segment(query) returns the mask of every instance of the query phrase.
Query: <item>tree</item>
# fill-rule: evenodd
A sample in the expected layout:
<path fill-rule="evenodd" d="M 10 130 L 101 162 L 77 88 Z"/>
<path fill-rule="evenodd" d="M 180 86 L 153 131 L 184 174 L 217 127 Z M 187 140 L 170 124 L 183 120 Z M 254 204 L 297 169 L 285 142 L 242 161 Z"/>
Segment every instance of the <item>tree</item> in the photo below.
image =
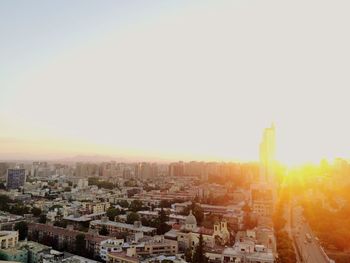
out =
<path fill-rule="evenodd" d="M 161 200 L 160 205 L 161 208 L 170 208 L 172 203 L 172 201 L 165 200 Z"/>
<path fill-rule="evenodd" d="M 148 218 L 142 217 L 141 220 L 142 225 L 145 226 L 150 226 L 154 224 L 152 224 L 153 222 L 152 221 L 147 219 Z"/>
<path fill-rule="evenodd" d="M 136 182 L 133 180 L 128 180 L 130 181 L 126 181 L 124 184 L 125 187 L 132 187 L 136 186 Z"/>
<path fill-rule="evenodd" d="M 186 262 L 191 262 L 192 260 L 192 253 L 191 248 L 187 248 L 185 251 L 184 255 L 185 257 Z"/>
<path fill-rule="evenodd" d="M 86 249 L 86 244 L 85 235 L 83 234 L 78 234 L 76 235 L 75 244 L 75 250 L 76 254 L 80 255 L 84 255 L 84 253 Z"/>
<path fill-rule="evenodd" d="M 46 224 L 47 219 L 46 214 L 41 214 L 39 218 L 39 223 Z"/>
<path fill-rule="evenodd" d="M 116 216 L 121 214 L 121 213 L 120 209 L 117 209 L 113 207 L 111 207 L 107 210 L 106 214 L 110 221 L 115 221 L 115 218 Z"/>
<path fill-rule="evenodd" d="M 138 214 L 134 212 L 132 212 L 128 214 L 127 217 L 127 221 L 125 221 L 129 224 L 133 224 L 135 220 L 136 221 L 140 221 L 138 220 L 140 219 Z"/>
<path fill-rule="evenodd" d="M 96 177 L 89 177 L 88 180 L 88 184 L 91 185 L 95 185 L 99 187 L 99 188 L 112 189 L 114 188 L 114 184 L 110 182 L 106 181 L 100 181 L 100 179 Z"/>
<path fill-rule="evenodd" d="M 133 200 L 130 205 L 129 209 L 134 212 L 136 212 L 142 210 L 142 206 L 143 206 L 141 201 L 139 200 Z"/>
<path fill-rule="evenodd" d="M 186 207 L 182 213 L 182 214 L 186 215 L 190 214 L 189 213 L 191 209 L 193 214 L 196 218 L 198 226 L 199 225 L 201 225 L 204 218 L 204 214 L 202 209 L 199 205 L 194 202 L 192 202 L 192 204 Z"/>
<path fill-rule="evenodd" d="M 172 228 L 165 222 L 167 222 L 169 218 L 165 211 L 164 212 L 163 208 L 162 208 L 159 214 L 158 219 L 157 233 L 158 235 L 162 235 L 169 231 Z"/>
<path fill-rule="evenodd" d="M 104 224 L 100 230 L 99 229 L 99 234 L 104 236 L 108 236 L 109 235 L 109 231 L 107 229 L 105 225 Z"/>
<path fill-rule="evenodd" d="M 202 227 L 203 225 L 204 227 L 209 229 L 213 229 L 214 227 L 215 222 L 219 221 L 220 219 L 217 215 L 213 214 L 208 214 L 210 215 L 206 216 L 202 223 Z"/>
<path fill-rule="evenodd" d="M 63 220 L 57 220 L 59 221 L 55 221 L 53 225 L 59 227 L 66 228 L 68 224 L 67 221 Z"/>
<path fill-rule="evenodd" d="M 192 257 L 192 263 L 206 263 L 208 262 L 208 258 L 205 256 L 204 245 L 203 238 L 202 234 L 200 234 L 199 239 L 199 241 L 196 247 Z"/>
<path fill-rule="evenodd" d="M 9 197 L 5 195 L 0 195 L 0 210 L 5 211 L 9 211 L 9 204 L 11 201 Z"/>
<path fill-rule="evenodd" d="M 121 200 L 117 202 L 117 204 L 124 208 L 129 208 L 129 204 L 128 201 L 124 200 Z"/>
<path fill-rule="evenodd" d="M 16 205 L 11 207 L 11 210 L 10 208 L 9 212 L 17 215 L 21 215 L 28 214 L 30 210 L 29 207 L 23 205 L 18 203 L 16 203 Z"/>
<path fill-rule="evenodd" d="M 31 213 L 32 213 L 34 217 L 39 217 L 41 215 L 42 211 L 40 208 L 34 207 L 31 209 Z"/>
<path fill-rule="evenodd" d="M 21 221 L 21 222 L 16 223 L 14 227 L 14 230 L 17 230 L 19 233 L 19 240 L 23 240 L 27 237 L 28 233 L 28 226 L 26 222 L 25 221 Z"/>
<path fill-rule="evenodd" d="M 277 232 L 281 231 L 284 227 L 286 223 L 286 220 L 283 215 L 284 213 L 284 207 L 280 202 L 276 207 L 275 211 L 272 218 L 273 220 L 274 228 L 276 232 Z"/>
<path fill-rule="evenodd" d="M 257 220 L 253 218 L 252 219 L 251 213 L 244 213 L 243 221 L 244 229 L 252 229 L 256 227 L 257 225 Z"/>

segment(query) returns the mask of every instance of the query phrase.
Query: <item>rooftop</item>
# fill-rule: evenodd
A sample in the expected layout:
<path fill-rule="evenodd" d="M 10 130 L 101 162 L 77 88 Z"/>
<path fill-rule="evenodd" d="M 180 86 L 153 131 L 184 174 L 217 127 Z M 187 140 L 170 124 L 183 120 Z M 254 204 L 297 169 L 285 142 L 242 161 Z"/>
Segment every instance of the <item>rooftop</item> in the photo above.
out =
<path fill-rule="evenodd" d="M 93 225 L 98 224 L 103 225 L 107 225 L 119 228 L 123 228 L 131 230 L 138 230 L 144 232 L 152 232 L 156 230 L 156 228 L 144 226 L 140 225 L 142 226 L 138 227 L 133 224 L 128 224 L 119 222 L 111 221 L 104 222 L 100 220 L 93 220 L 95 221 L 91 221 L 92 226 Z"/>

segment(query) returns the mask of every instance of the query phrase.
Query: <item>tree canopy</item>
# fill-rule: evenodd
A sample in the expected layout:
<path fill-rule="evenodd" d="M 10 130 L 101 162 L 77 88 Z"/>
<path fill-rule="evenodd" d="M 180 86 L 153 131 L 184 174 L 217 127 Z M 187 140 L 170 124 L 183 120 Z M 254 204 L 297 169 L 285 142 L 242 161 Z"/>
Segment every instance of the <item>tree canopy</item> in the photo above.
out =
<path fill-rule="evenodd" d="M 14 227 L 14 230 L 17 230 L 19 233 L 19 240 L 23 240 L 27 237 L 28 233 L 28 226 L 26 222 L 25 221 L 21 221 L 21 222 L 16 223 Z"/>

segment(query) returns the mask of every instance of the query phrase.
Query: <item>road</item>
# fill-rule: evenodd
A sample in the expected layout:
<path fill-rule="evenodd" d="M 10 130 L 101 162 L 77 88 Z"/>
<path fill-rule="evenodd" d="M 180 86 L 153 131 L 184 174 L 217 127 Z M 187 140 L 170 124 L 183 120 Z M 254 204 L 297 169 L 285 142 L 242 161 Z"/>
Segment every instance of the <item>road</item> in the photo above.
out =
<path fill-rule="evenodd" d="M 302 209 L 299 207 L 292 207 L 292 226 L 293 230 L 292 232 L 296 242 L 297 248 L 299 249 L 303 262 L 310 263 L 328 263 L 330 262 L 323 253 L 320 245 L 309 226 L 303 218 L 302 213 Z M 311 237 L 311 242 L 308 242 L 306 239 L 307 232 Z"/>

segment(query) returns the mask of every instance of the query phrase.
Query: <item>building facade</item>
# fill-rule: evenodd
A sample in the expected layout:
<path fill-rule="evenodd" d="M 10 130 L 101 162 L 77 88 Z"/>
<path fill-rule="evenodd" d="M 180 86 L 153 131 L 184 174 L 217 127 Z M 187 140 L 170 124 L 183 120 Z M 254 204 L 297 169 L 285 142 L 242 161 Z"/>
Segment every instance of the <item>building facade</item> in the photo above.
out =
<path fill-rule="evenodd" d="M 7 172 L 7 176 L 6 185 L 7 189 L 17 189 L 24 186 L 26 179 L 25 169 L 19 169 L 15 168 L 17 169 L 8 169 Z"/>

